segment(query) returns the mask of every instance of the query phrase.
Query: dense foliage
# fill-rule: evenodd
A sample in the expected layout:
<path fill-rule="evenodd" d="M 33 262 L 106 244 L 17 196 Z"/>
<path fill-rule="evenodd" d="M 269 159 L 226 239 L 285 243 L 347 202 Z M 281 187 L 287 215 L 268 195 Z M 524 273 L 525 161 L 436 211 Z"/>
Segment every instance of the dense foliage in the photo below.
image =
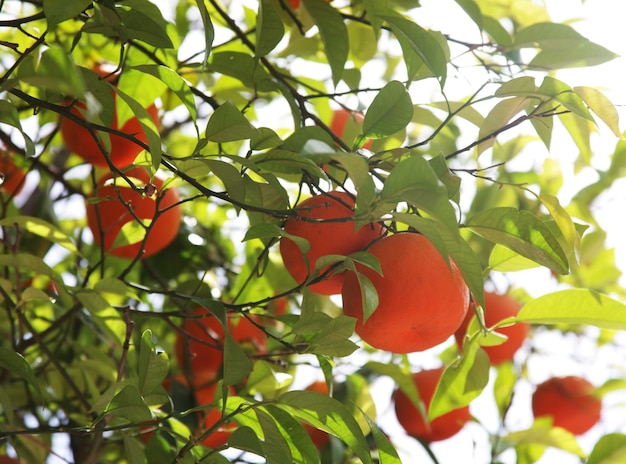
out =
<path fill-rule="evenodd" d="M 626 324 L 620 275 L 592 209 L 596 198 L 622 176 L 625 153 L 615 107 L 598 88 L 569 85 L 557 77 L 559 69 L 594 66 L 616 58 L 612 52 L 580 35 L 573 25 L 552 23 L 544 7 L 531 0 L 460 0 L 446 2 L 446 14 L 462 17 L 474 31 L 471 42 L 421 22 L 419 0 L 178 0 L 18 0 L 0 2 L 0 135 L 4 181 L 0 189 L 0 453 L 34 464 L 60 452 L 69 463 L 144 462 L 398 463 L 397 436 L 389 438 L 374 405 L 392 396 L 387 379 L 433 420 L 487 395 L 497 412 L 497 427 L 489 426 L 475 410 L 474 441 L 492 462 L 536 462 L 548 448 L 558 448 L 595 464 L 626 445 L 626 436 L 605 427 L 592 447 L 583 447 L 575 435 L 544 417 L 522 427 L 510 418 L 514 398 L 539 380 L 532 368 L 541 363 L 550 375 L 584 374 L 597 358 L 558 364 L 559 357 L 534 341 L 551 334 L 558 343 L 573 339 L 595 352 L 614 343 Z M 360 287 L 364 320 L 376 314 L 379 261 L 365 250 L 327 256 L 316 261 L 303 282 L 295 282 L 283 265 L 278 242 L 291 239 L 305 255 L 310 243 L 283 230 L 287 219 L 316 222 L 294 206 L 306 197 L 342 190 L 354 195 L 354 213 L 333 219 L 338 226 L 377 227 L 375 235 L 417 232 L 426 237 L 467 284 L 476 315 L 462 344 L 454 341 L 455 328 L 443 334 L 444 342 L 420 355 L 382 351 L 355 336 L 356 319 L 342 313 L 342 296 L 317 294 L 307 288 L 345 271 L 353 274 L 351 294 Z M 515 357 L 493 364 L 481 347 L 505 342 L 483 319 L 484 290 L 511 294 L 522 306 L 516 321 L 531 324 L 527 339 Z M 446 369 L 430 404 L 421 404 L 411 374 L 443 365 Z M 598 169 L 591 141 L 599 126 L 612 130 L 617 144 L 609 167 Z M 554 291 L 535 298 L 514 282 L 522 270 L 551 283 Z M 598 398 L 624 387 L 626 376 L 616 367 L 596 390 Z M 563 178 L 583 173 L 594 180 L 569 198 L 562 195 Z M 567 133 L 579 151 L 575 159 L 560 157 L 554 131 Z M 392 297 L 396 308 L 385 319 L 403 327 L 402 298 Z M 393 272 L 408 282 L 390 293 L 404 295 L 411 274 Z M 436 461 L 436 444 L 421 445 Z M 126 169 L 131 161 L 150 174 Z M 324 379 L 329 389 L 306 386 Z M 412 303 L 430 295 L 408 293 Z"/>

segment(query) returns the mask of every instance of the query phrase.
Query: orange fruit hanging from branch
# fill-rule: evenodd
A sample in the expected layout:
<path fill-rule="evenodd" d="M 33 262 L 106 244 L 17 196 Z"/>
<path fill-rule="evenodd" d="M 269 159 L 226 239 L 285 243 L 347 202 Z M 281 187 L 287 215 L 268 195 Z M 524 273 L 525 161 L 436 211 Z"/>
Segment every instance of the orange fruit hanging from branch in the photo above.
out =
<path fill-rule="evenodd" d="M 532 397 L 532 408 L 535 418 L 547 416 L 552 418 L 554 426 L 564 428 L 577 436 L 586 432 L 599 422 L 601 417 L 602 403 L 600 398 L 595 395 L 596 388 L 586 379 L 576 376 L 567 376 L 563 377 L 553 377 L 538 385 Z"/>
<path fill-rule="evenodd" d="M 382 238 L 366 250 L 377 258 L 382 270 L 382 276 L 371 268 L 357 264 L 357 270 L 370 280 L 378 294 L 378 306 L 364 324 L 364 318 L 361 288 L 355 272 L 347 272 L 342 292 L 344 314 L 357 319 L 355 331 L 364 341 L 376 348 L 396 353 L 408 353 L 428 349 L 445 341 L 456 332 L 466 314 L 469 302 L 469 291 L 455 263 L 450 258 L 449 265 L 436 248 L 425 236 L 414 233 L 399 233 Z"/>
<path fill-rule="evenodd" d="M 78 123 L 62 116 L 60 124 L 60 133 L 67 148 L 87 162 L 96 166 L 108 166 L 107 161 L 90 130 Z M 132 163 L 143 148 L 132 140 L 117 134 L 110 134 L 110 150 L 109 157 L 113 165 L 120 169 L 126 167 Z M 114 113 L 110 128 L 134 137 L 145 144 L 147 140 L 144 130 L 136 116 L 132 116 L 120 128 L 117 119 L 117 94 L 113 91 Z M 85 120 L 83 113 L 87 108 L 85 101 L 78 101 L 68 110 L 76 117 Z M 150 104 L 146 109 L 154 123 L 159 126 L 158 110 L 155 104 Z M 106 72 L 98 68 L 94 70 L 102 77 L 108 76 Z M 100 146 L 105 146 L 100 135 Z M 107 77 L 107 81 L 111 81 L 115 76 Z"/>
<path fill-rule="evenodd" d="M 495 331 L 508 337 L 504 343 L 498 345 L 482 347 L 487 354 L 492 365 L 497 365 L 512 359 L 514 355 L 523 344 L 530 330 L 530 326 L 525 323 L 516 323 L 516 324 L 504 327 L 497 328 Z M 515 317 L 519 312 L 521 305 L 509 295 L 490 292 L 485 292 L 484 296 L 485 300 L 485 322 L 487 327 L 491 327 L 497 323 L 510 317 Z M 463 341 L 469 325 L 476 313 L 471 306 L 465 319 L 455 334 L 455 338 L 459 347 L 463 347 Z"/>
<path fill-rule="evenodd" d="M 104 250 L 115 256 L 133 259 L 139 254 L 144 259 L 160 251 L 173 241 L 178 232 L 182 218 L 182 212 L 179 195 L 174 188 L 163 190 L 163 179 L 155 175 L 153 180 L 156 191 L 153 195 L 145 195 L 129 186 L 127 182 L 120 177 L 115 178 L 110 174 L 100 180 L 94 195 L 95 199 L 87 203 L 87 222 L 93 234 L 96 244 L 103 246 Z M 140 227 L 139 220 L 150 223 L 145 230 L 145 240 L 121 246 L 114 246 L 124 224 L 134 223 Z M 130 178 L 135 180 L 137 186 L 149 185 L 150 177 L 144 168 L 136 167 L 124 173 Z"/>
<path fill-rule="evenodd" d="M 429 423 L 425 420 L 420 411 L 403 391 L 397 389 L 394 393 L 394 407 L 398 421 L 409 435 L 421 440 L 428 442 L 440 441 L 451 437 L 460 431 L 471 418 L 468 406 L 451 411 L 434 419 Z M 439 381 L 444 372 L 443 368 L 424 370 L 411 375 L 418 392 L 420 399 L 424 406 L 425 415 L 427 415 Z"/>
<path fill-rule="evenodd" d="M 374 240 L 383 234 L 384 228 L 379 224 L 375 223 L 365 225 L 357 231 L 353 220 L 355 200 L 349 194 L 344 192 L 332 191 L 327 194 L 313 196 L 297 204 L 298 217 L 291 217 L 285 222 L 284 229 L 288 234 L 306 239 L 310 246 L 309 250 L 304 254 L 293 240 L 287 237 L 282 237 L 280 241 L 280 251 L 285 267 L 297 283 L 301 284 L 308 278 L 315 269 L 315 262 L 324 255 L 347 255 L 362 250 Z M 344 272 L 332 274 L 327 278 L 308 286 L 310 290 L 318 294 L 329 295 L 340 293 L 343 284 Z M 345 218 L 345 221 L 327 221 L 330 220 L 340 220 Z M 328 267 L 320 271 L 326 272 Z"/>

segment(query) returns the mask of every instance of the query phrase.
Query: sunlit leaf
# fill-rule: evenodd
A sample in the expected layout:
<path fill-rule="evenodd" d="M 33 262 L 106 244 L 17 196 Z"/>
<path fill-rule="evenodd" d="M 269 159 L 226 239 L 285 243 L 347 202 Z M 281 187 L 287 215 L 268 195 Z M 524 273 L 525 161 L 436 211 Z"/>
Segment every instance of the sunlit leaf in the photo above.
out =
<path fill-rule="evenodd" d="M 280 17 L 274 8 L 268 0 L 261 0 L 259 4 L 256 33 L 256 47 L 255 52 L 257 57 L 266 55 L 273 50 L 283 37 L 284 31 L 283 24 Z"/>
<path fill-rule="evenodd" d="M 232 102 L 228 101 L 221 105 L 212 115 L 207 125 L 205 134 L 206 138 L 212 141 L 220 143 L 248 139 L 256 135 L 256 130 Z"/>
<path fill-rule="evenodd" d="M 461 359 L 454 362 L 445 369 L 431 402 L 429 412 L 429 421 L 453 410 L 466 406 L 482 392 L 489 379 L 489 370 L 490 366 L 489 359 L 486 353 L 480 349 L 478 343 L 464 343 Z"/>
<path fill-rule="evenodd" d="M 614 104 L 601 92 L 595 88 L 583 86 L 573 87 L 574 91 L 589 107 L 611 130 L 617 137 L 621 137 L 621 132 L 619 126 L 619 114 Z"/>
<path fill-rule="evenodd" d="M 490 111 L 480 128 L 478 139 L 481 141 L 477 147 L 477 154 L 479 155 L 494 145 L 497 135 L 503 131 L 508 125 L 510 120 L 515 116 L 528 108 L 531 103 L 530 99 L 526 97 L 513 97 L 497 103 Z"/>
<path fill-rule="evenodd" d="M 332 74 L 333 83 L 337 85 L 342 77 L 349 52 L 349 38 L 347 29 L 342 17 L 337 10 L 325 2 L 317 0 L 300 0 L 317 25 Z"/>
<path fill-rule="evenodd" d="M 124 418 L 131 422 L 138 423 L 150 420 L 152 419 L 152 414 L 149 408 L 143 399 L 137 387 L 133 385 L 127 385 L 118 393 L 117 393 L 105 409 L 105 413 L 110 413 L 118 417 Z"/>
<path fill-rule="evenodd" d="M 572 289 L 553 292 L 532 300 L 522 307 L 516 320 L 539 324 L 585 324 L 607 329 L 622 330 L 626 329 L 626 305 L 601 293 L 585 289 Z"/>
<path fill-rule="evenodd" d="M 619 433 L 612 433 L 603 436 L 597 441 L 593 449 L 586 462 L 588 464 L 620 464 L 626 461 L 626 435 Z"/>
<path fill-rule="evenodd" d="M 391 135 L 405 128 L 407 124 L 411 121 L 413 114 L 413 107 L 411 99 L 405 87 L 399 81 L 391 81 L 385 85 L 375 97 L 366 114 L 363 124 L 363 136 L 367 138 L 379 138 Z"/>
<path fill-rule="evenodd" d="M 384 21 L 388 23 L 402 46 L 410 80 L 413 78 L 418 69 L 415 64 L 415 60 L 407 53 L 414 53 L 429 69 L 439 80 L 442 87 L 446 81 L 447 71 L 447 57 L 439 42 L 431 33 L 412 21 L 401 17 L 391 16 L 383 16 Z"/>
<path fill-rule="evenodd" d="M 499 207 L 486 210 L 473 215 L 467 220 L 465 225 L 478 234 L 495 243 L 499 243 L 526 257 L 559 273 L 567 273 L 569 268 L 567 258 L 557 239 L 543 222 L 530 212 L 506 207 Z"/>
<path fill-rule="evenodd" d="M 365 464 L 372 464 L 371 452 L 364 436 L 357 422 L 344 404 L 326 395 L 312 391 L 292 391 L 282 394 L 277 400 L 277 405 L 285 408 L 296 417 L 305 421 L 318 428 L 341 438 L 360 459 Z"/>

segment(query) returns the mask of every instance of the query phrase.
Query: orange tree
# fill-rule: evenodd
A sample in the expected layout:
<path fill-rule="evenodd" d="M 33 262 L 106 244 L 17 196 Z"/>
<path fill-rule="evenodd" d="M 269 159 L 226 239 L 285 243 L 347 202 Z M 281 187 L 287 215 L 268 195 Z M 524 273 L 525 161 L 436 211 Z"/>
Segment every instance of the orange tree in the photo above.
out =
<path fill-rule="evenodd" d="M 475 418 L 457 434 L 469 433 L 487 461 L 533 463 L 550 447 L 596 463 L 625 445 L 626 438 L 602 419 L 586 443 L 545 417 L 516 421 L 515 414 L 529 413 L 531 388 L 552 376 L 591 375 L 601 362 L 570 347 L 584 345 L 592 354 L 613 347 L 626 323 L 619 272 L 591 204 L 623 175 L 624 153 L 616 107 L 595 87 L 570 85 L 557 77 L 560 69 L 600 65 L 616 55 L 578 33 L 573 25 L 552 22 L 545 8 L 532 1 L 456 0 L 445 14 L 467 25 L 465 30 L 438 30 L 423 21 L 418 0 L 317 0 L 287 1 L 25 0 L 1 3 L 0 147 L 27 176 L 21 190 L 0 188 L 0 457 L 39 464 L 53 454 L 68 462 L 259 462 L 283 463 L 400 462 L 406 432 L 391 430 L 388 401 L 399 388 L 427 421 L 468 405 Z M 386 243 L 429 243 L 441 257 L 437 272 L 416 263 L 385 275 L 368 242 L 348 255 L 321 255 L 297 283 L 284 268 L 278 246 L 282 238 L 296 244 L 305 259 L 311 243 L 282 229 L 290 218 L 313 224 L 351 223 L 354 229 L 377 227 Z M 379 287 L 395 304 L 385 306 L 386 338 L 393 338 L 394 353 L 364 342 L 355 333 L 356 319 L 342 313 L 342 296 L 313 293 L 307 287 L 342 273 L 351 274 L 349 296 L 362 325 L 377 312 Z M 460 350 L 452 337 L 458 327 L 438 327 L 441 316 L 406 322 L 402 294 L 429 313 L 440 281 L 457 282 L 456 320 L 474 310 Z M 504 341 L 498 327 L 519 322 L 530 324 L 527 340 L 512 358 L 492 366 L 482 346 L 496 347 Z M 348 192 L 351 214 L 325 219 L 297 206 L 309 196 Z M 485 325 L 484 291 L 512 294 L 522 307 L 516 317 Z M 421 401 L 411 375 L 435 367 L 445 369 L 428 405 Z M 591 379 L 595 396 L 607 400 L 626 380 L 607 364 L 607 372 Z M 330 129 L 334 111 L 347 110 L 361 123 L 352 141 Z M 64 140 L 63 121 L 70 121 L 97 153 L 74 154 Z M 596 163 L 591 134 L 597 131 L 618 142 L 609 164 Z M 401 338 L 414 330 L 438 333 L 437 340 L 416 355 Z M 233 335 L 244 319 L 266 340 L 262 346 Z M 151 237 L 161 237 L 160 226 L 177 232 L 157 253 L 146 249 Z M 534 272 L 545 291 L 518 284 L 518 271 Z M 331 440 L 318 450 L 304 426 L 327 432 Z M 474 401 L 486 400 L 495 410 L 497 426 L 485 419 Z M 192 369 L 205 363 L 217 367 L 198 385 Z M 445 449 L 423 439 L 424 449 L 435 462 Z M 326 380 L 329 394 L 305 389 L 314 378 Z M 132 150 L 131 161 L 110 158 L 112 147 Z M 98 245 L 108 227 L 120 228 L 112 244 Z M 387 240 L 399 233 L 422 235 L 426 240 Z M 85 206 L 102 212 L 90 230 Z M 135 208 L 147 198 L 155 203 L 147 215 Z M 568 135 L 573 144 L 564 149 L 553 132 Z M 175 355 L 179 344 L 208 348 L 182 351 L 184 360 Z M 338 241 L 331 228 L 319 241 Z M 285 312 L 274 313 L 275 301 L 288 304 Z M 574 178 L 574 195 L 561 191 Z M 134 177 L 138 165 L 149 175 Z M 416 281 L 427 274 L 432 285 Z M 216 318 L 223 330 L 210 329 Z"/>

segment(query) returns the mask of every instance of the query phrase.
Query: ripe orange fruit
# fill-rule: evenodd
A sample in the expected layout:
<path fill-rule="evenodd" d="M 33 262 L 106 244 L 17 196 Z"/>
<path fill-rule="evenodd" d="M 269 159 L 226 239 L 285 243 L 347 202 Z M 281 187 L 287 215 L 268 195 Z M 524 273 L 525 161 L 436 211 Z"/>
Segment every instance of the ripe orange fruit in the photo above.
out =
<path fill-rule="evenodd" d="M 98 166 L 108 166 L 105 158 L 90 132 L 84 127 L 66 118 L 61 117 L 60 132 L 64 142 L 68 149 L 90 164 Z M 109 134 L 111 144 L 109 156 L 113 165 L 121 169 L 131 164 L 143 149 L 132 141 L 118 135 Z M 120 129 L 117 120 L 117 113 L 115 112 L 110 128 L 136 137 L 140 141 L 147 143 L 147 139 L 139 121 L 136 117 L 130 117 Z M 85 119 L 80 111 L 86 109 L 86 102 L 79 101 L 68 110 L 78 118 Z M 159 125 L 158 108 L 152 104 L 146 109 L 155 124 Z M 103 77 L 107 74 L 100 69 L 94 69 Z M 114 101 L 116 106 L 117 96 L 114 92 Z"/>
<path fill-rule="evenodd" d="M 179 332 L 176 341 L 176 356 L 180 367 L 193 376 L 190 380 L 195 387 L 200 387 L 216 380 L 220 373 L 223 361 L 224 331 L 222 325 L 216 317 L 208 314 L 205 309 L 199 307 L 194 310 L 193 314 L 197 316 L 206 315 L 206 317 L 186 319 L 183 326 L 184 332 Z M 265 352 L 267 343 L 267 335 L 246 317 L 240 316 L 234 321 L 230 317 L 228 321 L 230 330 L 234 340 L 243 345 L 244 350 L 255 354 Z"/>
<path fill-rule="evenodd" d="M 142 241 L 119 247 L 113 248 L 116 238 L 125 223 L 136 221 L 135 216 L 143 221 L 153 221 L 149 230 L 141 258 L 144 259 L 160 251 L 172 242 L 177 234 L 181 223 L 182 213 L 179 194 L 172 188 L 162 191 L 163 179 L 155 175 L 153 182 L 156 189 L 156 194 L 148 197 L 134 190 L 121 178 L 117 178 L 114 184 L 106 182 L 113 178 L 111 173 L 100 180 L 94 197 L 104 200 L 87 204 L 87 222 L 94 236 L 95 243 L 99 245 L 103 242 L 105 251 L 115 256 L 131 259 L 141 253 Z M 127 176 L 147 185 L 150 179 L 146 170 L 140 167 L 136 167 L 126 172 Z M 158 207 L 158 215 L 155 220 L 157 213 L 157 196 L 159 196 Z M 132 208 L 133 214 L 128 210 Z"/>
<path fill-rule="evenodd" d="M 353 217 L 355 201 L 348 193 L 333 191 L 326 195 L 317 195 L 309 198 L 298 204 L 299 216 L 319 220 L 346 218 L 346 222 L 312 222 L 303 220 L 298 217 L 291 217 L 285 222 L 284 230 L 289 234 L 301 237 L 309 241 L 310 248 L 306 255 L 307 263 L 300 248 L 290 238 L 282 237 L 280 241 L 280 252 L 286 269 L 298 283 L 303 283 L 306 279 L 315 269 L 316 260 L 323 256 L 332 254 L 347 255 L 363 249 L 375 239 L 382 235 L 384 228 L 379 224 L 369 224 L 356 231 L 354 222 L 348 219 Z M 334 274 L 328 278 L 309 286 L 310 290 L 318 294 L 329 295 L 341 293 L 345 272 Z"/>
<path fill-rule="evenodd" d="M 568 376 L 551 378 L 537 386 L 532 398 L 532 409 L 535 417 L 550 416 L 553 420 L 553 426 L 560 427 L 567 430 L 576 435 L 582 434 L 590 429 L 600 420 L 602 405 L 601 399 L 595 396 L 595 387 L 586 379 L 576 376 Z"/>
<path fill-rule="evenodd" d="M 357 318 L 356 333 L 366 342 L 376 348 L 396 353 L 408 353 L 428 349 L 445 341 L 458 329 L 466 314 L 469 302 L 469 291 L 455 263 L 450 259 L 450 267 L 432 243 L 425 236 L 414 233 L 399 233 L 382 238 L 367 250 L 378 259 L 382 269 L 383 277 L 372 269 L 357 265 L 358 270 L 370 280 L 378 292 L 379 306 L 363 325 L 363 310 L 361 291 L 356 274 L 352 272 L 346 273 L 345 282 L 342 290 L 344 315 Z"/>
<path fill-rule="evenodd" d="M 330 441 L 330 436 L 329 434 L 310 425 L 305 423 L 303 425 L 310 437 L 312 441 L 317 448 L 321 448 L 325 445 Z M 325 381 L 319 380 L 321 381 L 316 381 L 309 385 L 305 390 L 318 392 L 328 396 L 329 392 L 328 387 Z"/>
<path fill-rule="evenodd" d="M 358 131 L 356 127 L 362 125 L 364 118 L 362 114 L 355 112 L 351 112 L 344 108 L 342 108 L 334 111 L 330 126 L 331 131 L 339 137 L 343 139 L 346 143 L 351 144 Z M 374 140 L 369 139 L 363 146 L 365 149 L 370 149 Z M 346 129 L 348 130 L 346 134 Z"/>
<path fill-rule="evenodd" d="M 202 430 L 208 430 L 222 419 L 221 404 L 221 399 L 218 405 L 215 402 L 217 384 L 213 384 L 196 391 L 195 394 L 198 405 L 214 405 L 204 415 L 201 420 Z M 235 426 L 232 422 L 221 426 L 215 431 L 202 440 L 202 445 L 212 448 L 220 447 L 227 442 L 232 432 L 229 430 Z M 229 387 L 229 394 L 234 394 L 232 387 Z"/>
<path fill-rule="evenodd" d="M 408 434 L 416 438 L 430 442 L 443 440 L 451 437 L 460 431 L 471 418 L 468 406 L 454 410 L 434 419 L 430 423 L 426 423 L 419 410 L 404 392 L 398 389 L 393 394 L 395 412 L 399 422 Z M 438 383 L 443 373 L 443 368 L 424 370 L 411 375 L 427 414 Z"/>
<path fill-rule="evenodd" d="M 487 354 L 492 365 L 497 365 L 512 359 L 514 355 L 524 342 L 528 335 L 530 327 L 527 323 L 519 323 L 506 327 L 498 328 L 497 332 L 503 334 L 509 338 L 502 344 L 495 346 L 486 346 L 482 347 Z M 517 316 L 521 306 L 518 302 L 508 295 L 489 292 L 485 292 L 485 322 L 487 327 L 491 327 L 504 319 Z M 467 331 L 468 326 L 475 314 L 474 310 L 470 307 L 463 322 L 455 334 L 455 338 L 459 347 L 462 347 L 464 338 Z"/>
<path fill-rule="evenodd" d="M 0 174 L 1 176 L 0 191 L 12 197 L 20 193 L 24 185 L 25 181 L 26 173 L 15 164 L 13 157 L 10 153 L 0 149 Z"/>

